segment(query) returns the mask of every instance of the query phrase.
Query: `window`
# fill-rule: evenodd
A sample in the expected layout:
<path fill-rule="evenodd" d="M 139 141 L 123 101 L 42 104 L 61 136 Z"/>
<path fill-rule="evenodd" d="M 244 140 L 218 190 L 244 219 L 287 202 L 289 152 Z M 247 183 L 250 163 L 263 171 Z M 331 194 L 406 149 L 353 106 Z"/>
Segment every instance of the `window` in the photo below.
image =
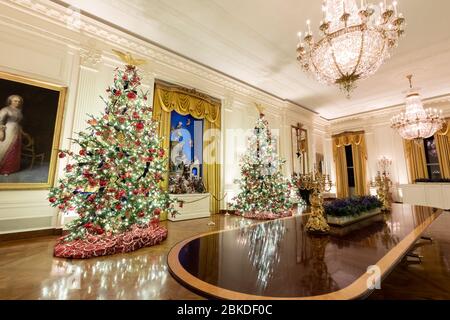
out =
<path fill-rule="evenodd" d="M 198 120 L 189 115 L 184 116 L 172 110 L 171 119 L 170 152 L 170 174 L 172 175 L 178 173 L 189 173 L 192 175 L 201 177 L 203 174 L 202 170 L 203 156 L 203 120 Z"/>
<path fill-rule="evenodd" d="M 424 141 L 424 145 L 426 158 L 426 163 L 427 167 L 428 175 L 430 179 L 440 179 L 442 178 L 436 146 L 436 142 L 434 136 L 423 140 Z"/>
<path fill-rule="evenodd" d="M 346 146 L 345 149 L 347 165 L 348 183 L 350 188 L 354 188 L 355 186 L 355 181 L 354 166 L 353 159 L 352 146 L 350 145 L 348 146 Z"/>

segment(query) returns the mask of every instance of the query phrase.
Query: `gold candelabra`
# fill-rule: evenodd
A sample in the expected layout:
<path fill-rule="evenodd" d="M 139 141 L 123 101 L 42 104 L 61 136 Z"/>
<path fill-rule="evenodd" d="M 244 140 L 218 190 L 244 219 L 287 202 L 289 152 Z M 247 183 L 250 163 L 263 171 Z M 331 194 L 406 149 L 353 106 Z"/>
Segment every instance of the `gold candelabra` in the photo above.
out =
<path fill-rule="evenodd" d="M 383 205 L 382 210 L 385 211 L 389 211 L 391 210 L 392 202 L 392 197 L 390 191 L 391 186 L 392 188 L 392 182 L 388 174 L 384 171 L 383 173 L 379 172 L 377 174 L 374 181 L 371 182 L 371 187 L 376 188 L 377 192 L 377 195 L 379 199 L 382 203 Z"/>
<path fill-rule="evenodd" d="M 306 190 L 311 191 L 310 197 L 311 209 L 311 214 L 306 225 L 306 231 L 313 233 L 326 234 L 330 231 L 330 227 L 327 222 L 323 205 L 324 202 L 322 193 L 331 191 L 332 184 L 329 175 L 325 175 L 316 170 L 313 173 L 307 174 L 302 174 L 297 177 L 297 186 L 302 190 Z"/>

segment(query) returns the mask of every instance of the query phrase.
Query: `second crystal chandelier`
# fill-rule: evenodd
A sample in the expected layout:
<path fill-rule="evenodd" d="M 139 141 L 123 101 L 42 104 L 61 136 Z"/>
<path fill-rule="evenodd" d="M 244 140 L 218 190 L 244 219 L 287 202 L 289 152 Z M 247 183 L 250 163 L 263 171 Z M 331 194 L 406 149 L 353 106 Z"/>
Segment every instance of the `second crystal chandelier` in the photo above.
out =
<path fill-rule="evenodd" d="M 297 48 L 297 59 L 305 71 L 313 73 L 321 83 L 337 85 L 350 96 L 351 91 L 356 87 L 356 81 L 364 79 L 374 74 L 389 56 L 390 49 L 396 47 L 400 37 L 404 32 L 403 27 L 405 20 L 402 14 L 398 12 L 398 4 L 395 0 L 389 7 L 385 0 L 379 4 L 379 14 L 376 14 L 377 9 L 362 0 L 359 9 L 355 0 L 324 0 L 322 8 L 324 19 L 320 24 L 320 30 L 323 34 L 321 39 L 315 42 L 311 29 L 310 20 L 307 21 L 307 30 L 303 38 L 299 32 L 300 43 Z"/>

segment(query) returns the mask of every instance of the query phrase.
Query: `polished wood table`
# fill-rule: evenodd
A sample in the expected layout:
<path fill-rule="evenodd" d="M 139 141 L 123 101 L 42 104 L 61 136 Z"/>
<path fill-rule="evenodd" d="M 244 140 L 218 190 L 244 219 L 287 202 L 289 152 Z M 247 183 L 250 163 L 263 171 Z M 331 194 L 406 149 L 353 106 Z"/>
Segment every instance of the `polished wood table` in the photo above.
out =
<path fill-rule="evenodd" d="M 168 262 L 171 274 L 184 285 L 208 297 L 223 299 L 313 299 L 317 300 L 336 299 L 340 300 L 364 298 L 374 289 L 369 287 L 378 274 L 383 279 L 408 252 L 428 227 L 443 211 L 430 208 L 394 204 L 392 212 L 378 217 L 373 221 L 351 226 L 347 229 L 332 229 L 331 235 L 318 237 L 304 232 L 308 215 L 298 216 L 235 229 L 208 233 L 185 240 L 176 245 L 169 253 Z"/>

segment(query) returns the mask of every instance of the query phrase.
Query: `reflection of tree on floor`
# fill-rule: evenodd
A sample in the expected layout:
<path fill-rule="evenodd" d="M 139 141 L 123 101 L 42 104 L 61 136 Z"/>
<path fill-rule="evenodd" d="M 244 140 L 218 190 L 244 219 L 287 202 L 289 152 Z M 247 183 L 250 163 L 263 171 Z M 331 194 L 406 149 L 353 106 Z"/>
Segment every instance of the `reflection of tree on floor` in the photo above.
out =
<path fill-rule="evenodd" d="M 84 261 L 54 260 L 52 267 L 52 276 L 59 276 L 54 279 L 45 281 L 41 287 L 43 299 L 55 299 L 64 300 L 77 289 L 80 293 L 79 299 L 87 298 L 91 295 L 100 299 L 125 299 L 129 298 L 129 288 L 132 287 L 139 289 L 135 298 L 142 299 L 157 299 L 160 294 L 159 288 L 163 287 L 168 275 L 168 269 L 164 255 L 157 255 L 155 256 L 128 256 L 122 259 L 98 260 Z"/>

